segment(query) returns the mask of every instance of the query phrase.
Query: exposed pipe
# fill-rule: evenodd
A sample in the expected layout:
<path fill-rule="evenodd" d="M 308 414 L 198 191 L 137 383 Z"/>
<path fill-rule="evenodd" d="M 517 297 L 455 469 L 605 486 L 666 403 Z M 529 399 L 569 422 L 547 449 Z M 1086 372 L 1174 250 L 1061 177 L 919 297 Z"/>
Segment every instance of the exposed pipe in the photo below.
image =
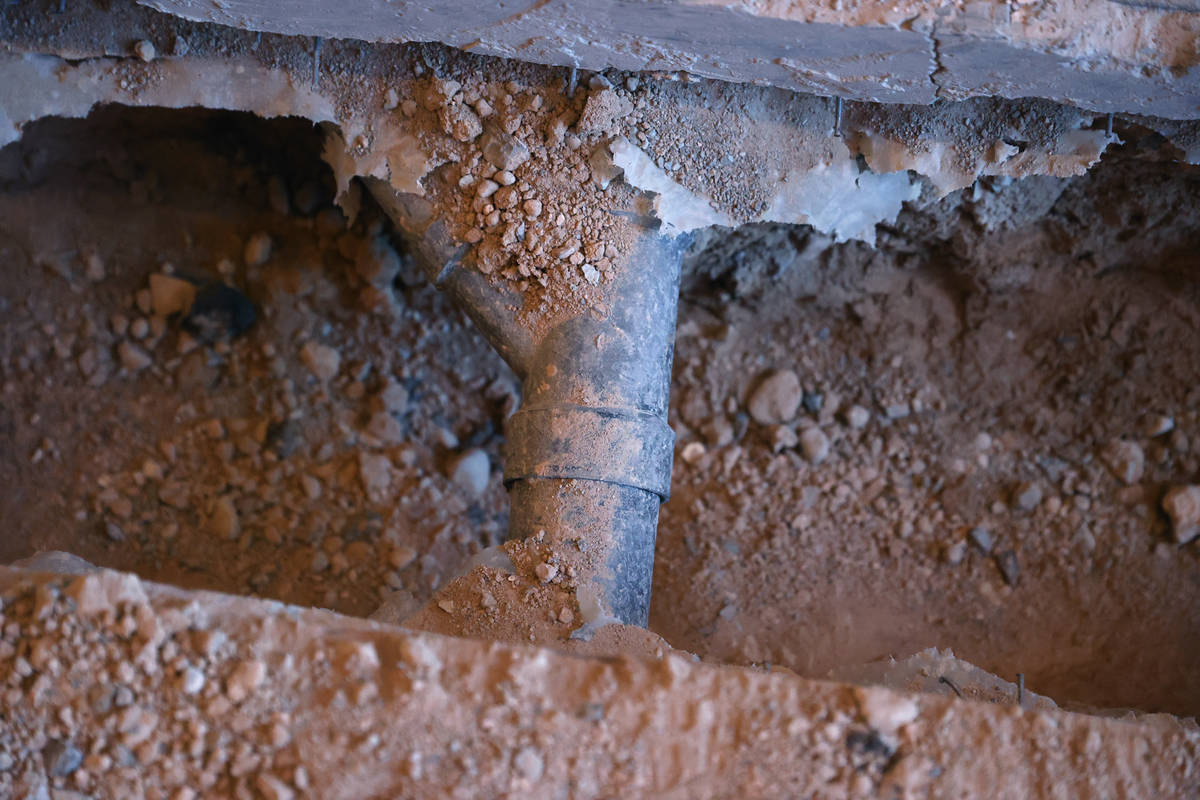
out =
<path fill-rule="evenodd" d="M 509 538 L 536 537 L 558 555 L 560 568 L 573 576 L 581 598 L 594 597 L 603 614 L 629 624 L 647 625 L 659 505 L 669 497 L 674 437 L 667 420 L 683 241 L 631 220 L 637 243 L 602 288 L 603 302 L 535 334 L 519 322 L 520 297 L 501 282 L 489 278 L 464 261 L 468 250 L 455 244 L 424 198 L 394 193 L 386 184 L 372 181 L 371 190 L 396 223 L 428 277 L 457 302 L 523 382 L 523 405 L 507 422 L 504 480 L 511 496 Z"/>

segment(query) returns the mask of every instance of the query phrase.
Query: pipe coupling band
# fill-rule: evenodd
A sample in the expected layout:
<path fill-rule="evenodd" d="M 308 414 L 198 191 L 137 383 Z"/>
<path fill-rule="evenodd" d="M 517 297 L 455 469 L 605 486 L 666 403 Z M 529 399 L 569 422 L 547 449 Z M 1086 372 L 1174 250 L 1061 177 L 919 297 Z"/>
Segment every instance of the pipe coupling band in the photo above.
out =
<path fill-rule="evenodd" d="M 634 487 L 657 494 L 664 502 L 669 498 L 675 434 L 663 418 L 631 408 L 598 408 L 569 405 L 555 405 L 520 410 L 508 419 L 504 479 L 506 486 L 525 478 L 575 479 L 601 481 Z"/>

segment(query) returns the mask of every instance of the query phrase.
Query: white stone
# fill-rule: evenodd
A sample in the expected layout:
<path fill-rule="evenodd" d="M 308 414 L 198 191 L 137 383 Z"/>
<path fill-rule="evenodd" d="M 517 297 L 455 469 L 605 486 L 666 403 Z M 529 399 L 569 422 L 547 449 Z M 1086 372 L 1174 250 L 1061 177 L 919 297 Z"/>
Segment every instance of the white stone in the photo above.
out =
<path fill-rule="evenodd" d="M 803 398 L 803 392 L 798 376 L 792 370 L 782 370 L 769 374 L 755 389 L 748 400 L 747 409 L 751 417 L 760 424 L 765 425 L 785 424 L 794 418 Z"/>
<path fill-rule="evenodd" d="M 468 495 L 473 497 L 481 495 L 487 489 L 491 470 L 490 460 L 486 452 L 478 449 L 473 449 L 457 457 L 450 465 L 449 476 L 454 483 L 465 491 Z"/>
<path fill-rule="evenodd" d="M 147 63 L 153 61 L 156 56 L 156 48 L 152 43 L 146 40 L 141 40 L 136 42 L 133 48 L 134 54 L 142 61 Z"/>
<path fill-rule="evenodd" d="M 857 430 L 866 427 L 870 420 L 870 412 L 864 407 L 857 405 L 853 405 L 846 411 L 846 422 L 852 428 Z"/>
<path fill-rule="evenodd" d="M 337 375 L 340 365 L 340 353 L 334 348 L 311 340 L 302 347 L 300 354 L 301 360 L 314 376 L 323 382 L 327 382 Z"/>
<path fill-rule="evenodd" d="M 1175 539 L 1180 544 L 1186 543 L 1200 535 L 1200 486 L 1194 485 L 1172 487 L 1162 499 L 1162 507 L 1170 519 Z"/>
<path fill-rule="evenodd" d="M 201 691 L 205 683 L 205 677 L 202 671 L 193 666 L 188 666 L 180 676 L 180 689 L 186 694 L 193 695 Z"/>
<path fill-rule="evenodd" d="M 806 428 L 800 435 L 800 444 L 806 458 L 812 464 L 818 464 L 826 459 L 830 451 L 830 442 L 825 433 L 817 426 Z"/>
<path fill-rule="evenodd" d="M 517 753 L 514 759 L 514 766 L 523 778 L 531 782 L 537 781 L 542 777 L 544 770 L 544 761 L 542 755 L 535 749 L 527 746 Z"/>

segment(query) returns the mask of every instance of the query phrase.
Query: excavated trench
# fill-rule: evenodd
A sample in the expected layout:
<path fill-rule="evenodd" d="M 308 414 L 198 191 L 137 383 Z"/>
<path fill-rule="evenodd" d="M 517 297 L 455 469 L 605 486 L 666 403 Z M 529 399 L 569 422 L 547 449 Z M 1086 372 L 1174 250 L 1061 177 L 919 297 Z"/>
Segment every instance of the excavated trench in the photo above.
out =
<path fill-rule="evenodd" d="M 386 44 L 415 25 L 446 44 L 476 34 L 450 14 L 417 18 L 358 4 L 378 43 L 307 36 L 325 5 L 307 0 L 287 20 L 259 5 L 159 3 L 195 22 L 130 3 L 81 3 L 69 15 L 49 1 L 0 11 L 0 565 L 63 550 L 36 570 L 122 569 L 69 579 L 0 568 L 0 795 L 217 797 L 376 796 L 922 796 L 1109 791 L 1182 796 L 1198 790 L 1200 655 L 1200 156 L 1192 46 L 1200 27 L 1188 4 L 1105 4 L 1085 14 L 1066 2 L 900 8 L 673 9 L 678 31 L 606 29 L 607 51 L 571 50 L 571 30 L 602 8 L 550 2 L 493 22 L 464 52 L 439 44 Z M 875 43 L 855 77 L 816 77 L 842 36 Z M 750 30 L 776 58 L 741 60 Z M 493 58 L 521 40 L 531 63 Z M 726 39 L 681 39 L 721 21 Z"/>
<path fill-rule="evenodd" d="M 1123 144 L 1083 177 L 997 181 L 909 207 L 869 245 L 836 243 L 807 226 L 763 225 L 707 232 L 686 255 L 670 419 L 678 437 L 673 493 L 659 527 L 650 628 L 672 645 L 716 662 L 773 664 L 818 678 L 884 657 L 940 647 L 1065 705 L 1196 714 L 1197 557 L 1194 546 L 1176 544 L 1159 502 L 1166 487 L 1195 478 L 1195 391 L 1200 362 L 1195 345 L 1196 174 L 1151 133 L 1128 127 Z M 135 110 L 110 105 L 84 120 L 44 120 L 0 154 L 4 210 L 4 480 L 5 560 L 55 548 L 154 580 L 368 614 L 384 599 L 417 609 L 475 553 L 502 540 L 508 509 L 499 478 L 503 422 L 519 402 L 513 375 L 411 264 L 384 216 L 369 205 L 352 225 L 336 207 L 319 131 L 305 121 L 206 111 Z M 179 318 L 158 331 L 138 295 L 165 266 L 201 285 L 225 281 L 254 304 L 259 318 L 248 331 L 198 347 Z M 764 381 L 784 370 L 799 376 L 788 420 L 758 420 Z M 322 381 L 305 345 L 318 340 L 338 356 L 336 374 Z M 362 443 L 392 459 L 386 493 L 373 483 Z M 1115 440 L 1137 445 L 1140 473 L 1131 482 L 1112 454 Z M 262 231 L 274 245 L 263 264 L 244 264 L 245 247 Z M 404 398 L 379 419 L 388 385 Z M 233 523 L 213 511 L 232 497 Z"/>

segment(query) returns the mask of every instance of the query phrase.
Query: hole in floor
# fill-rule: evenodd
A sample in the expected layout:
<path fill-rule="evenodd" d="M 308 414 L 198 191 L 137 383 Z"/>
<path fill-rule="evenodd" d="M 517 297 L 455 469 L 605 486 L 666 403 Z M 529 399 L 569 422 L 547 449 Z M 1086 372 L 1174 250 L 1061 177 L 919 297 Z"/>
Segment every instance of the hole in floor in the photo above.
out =
<path fill-rule="evenodd" d="M 1200 472 L 1200 349 L 1196 344 L 1200 174 L 1171 162 L 1132 131 L 1085 177 L 994 181 L 907 209 L 894 225 L 881 227 L 878 247 L 836 243 L 803 227 L 768 225 L 704 234 L 687 260 L 671 407 L 678 440 L 673 494 L 660 523 L 651 626 L 672 644 L 717 661 L 771 663 L 811 676 L 936 645 L 1066 705 L 1200 712 L 1200 564 L 1195 544 L 1177 546 L 1160 503 L 1169 486 L 1193 483 Z M 42 120 L 0 153 L 0 362 L 3 380 L 0 517 L 8 523 L 0 561 L 55 547 L 162 582 L 254 594 L 361 615 L 400 593 L 419 605 L 473 553 L 503 538 L 507 504 L 499 479 L 502 422 L 517 400 L 517 382 L 460 314 L 395 251 L 386 219 L 368 203 L 353 225 L 332 205 L 332 179 L 320 160 L 320 137 L 308 122 L 229 113 L 104 107 L 85 121 Z M 205 343 L 154 312 L 150 274 L 225 281 L 254 302 L 259 319 L 242 337 Z M 754 412 L 763 387 L 786 385 L 797 412 L 781 424 Z M 455 469 L 474 452 L 487 455 L 487 479 Z M 796 382 L 767 380 L 790 370 Z"/>

